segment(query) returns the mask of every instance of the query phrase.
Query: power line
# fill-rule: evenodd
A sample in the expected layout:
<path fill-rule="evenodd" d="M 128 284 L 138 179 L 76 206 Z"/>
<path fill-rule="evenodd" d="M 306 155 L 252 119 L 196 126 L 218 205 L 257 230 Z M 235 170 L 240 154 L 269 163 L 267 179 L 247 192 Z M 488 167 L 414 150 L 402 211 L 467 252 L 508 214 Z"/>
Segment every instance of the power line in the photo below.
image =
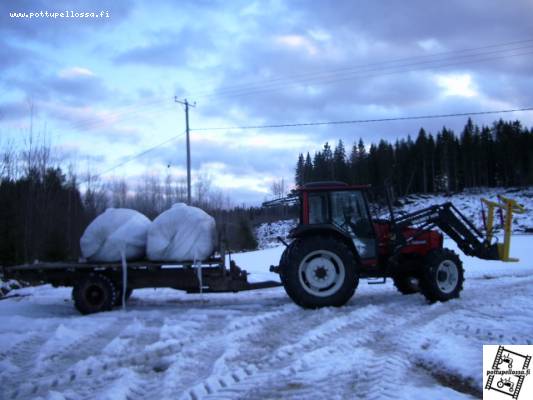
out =
<path fill-rule="evenodd" d="M 410 116 L 373 119 L 346 120 L 338 121 L 311 122 L 301 123 L 261 125 L 223 127 L 194 128 L 190 131 L 204 131 L 227 130 L 260 129 L 297 127 L 310 126 L 332 125 L 353 124 L 383 122 L 411 120 L 432 119 L 469 116 L 495 114 L 530 111 L 533 111 L 533 107 L 527 107 L 523 108 L 511 109 L 504 110 L 482 111 L 445 114 Z"/>
<path fill-rule="evenodd" d="M 93 179 L 97 179 L 106 174 L 128 163 L 145 155 L 154 150 L 175 140 L 185 135 L 185 132 L 181 133 L 181 134 L 173 136 L 162 142 L 143 151 L 135 155 L 130 157 L 122 162 L 113 166 L 113 167 L 109 168 L 98 174 L 94 175 L 82 182 L 82 184 L 87 183 Z"/>
<path fill-rule="evenodd" d="M 215 98 L 240 97 L 275 91 L 292 87 L 297 87 L 306 84 L 316 84 L 323 85 L 358 79 L 389 75 L 424 70 L 428 70 L 439 69 L 482 62 L 499 59 L 506 59 L 511 57 L 515 57 L 533 54 L 533 51 L 529 51 L 512 54 L 500 54 L 488 57 L 473 59 L 469 59 L 459 62 L 456 61 L 442 64 L 434 64 L 434 61 L 419 62 L 401 66 L 402 68 L 397 69 L 385 68 L 381 70 L 375 70 L 367 74 L 361 75 L 354 74 L 346 76 L 332 77 L 321 80 L 308 80 L 297 82 L 291 82 L 282 85 L 280 84 L 251 91 L 238 92 L 224 95 L 214 95 Z M 406 67 L 419 65 L 431 63 L 433 65 L 420 66 L 413 68 L 404 68 Z M 438 60 L 439 63 L 446 60 Z M 475 57 L 485 54 L 479 54 Z"/>
<path fill-rule="evenodd" d="M 140 108 L 149 108 L 156 107 L 163 104 L 170 99 L 167 98 L 156 98 L 128 105 L 129 106 L 121 107 L 113 112 L 105 114 L 104 118 L 112 118 L 119 117 L 133 113 L 137 113 Z M 103 122 L 93 117 L 91 118 L 84 118 L 71 125 L 83 127 L 85 125 L 90 125 L 96 121 L 97 124 Z"/>
<path fill-rule="evenodd" d="M 315 72 L 291 76 L 284 78 L 275 78 L 264 83 L 269 86 L 282 84 L 296 80 L 311 81 L 322 79 L 322 77 L 329 78 L 341 74 L 339 73 L 350 74 L 364 72 L 365 70 L 374 71 L 378 69 L 402 67 L 419 64 L 450 61 L 450 58 L 438 59 L 434 58 L 469 52 L 478 52 L 478 53 L 453 56 L 455 58 L 476 57 L 491 54 L 512 51 L 528 48 L 532 46 L 533 39 L 524 40 L 499 44 L 485 46 L 476 48 L 437 53 L 430 55 L 410 57 L 381 62 L 348 67 L 330 71 Z M 210 97 L 229 96 L 237 94 L 243 91 L 247 92 L 256 89 L 265 89 L 264 85 L 260 83 L 259 83 L 229 87 L 220 89 L 213 92 L 201 93 L 197 93 L 197 96 L 206 97 Z M 521 44 L 530 43 L 526 45 L 512 48 L 505 48 L 489 51 L 484 51 L 479 54 L 479 51 L 498 47 Z M 409 64 L 396 66 L 387 66 L 387 64 L 403 63 L 411 61 Z M 421 60 L 423 61 L 411 62 L 414 60 Z"/>
<path fill-rule="evenodd" d="M 133 120 L 139 117 L 139 115 L 155 115 L 164 111 L 172 105 L 169 100 L 164 100 L 170 102 L 167 104 L 146 106 L 144 110 L 142 105 L 130 111 L 121 113 L 117 113 L 116 115 L 110 114 L 106 114 L 103 118 L 118 118 L 118 122 L 123 122 Z M 88 120 L 80 121 L 70 124 L 70 129 L 95 129 L 110 124 L 109 121 L 102 120 L 102 118 L 97 119 L 96 118 L 92 121 Z M 152 108 L 157 107 L 157 110 Z"/>
<path fill-rule="evenodd" d="M 443 114 L 396 117 L 386 118 L 368 119 L 333 121 L 281 124 L 259 125 L 223 127 L 195 128 L 189 130 L 191 131 L 203 131 L 226 130 L 260 129 L 297 127 L 310 126 L 333 125 L 354 124 L 384 122 L 444 118 L 471 116 L 520 112 L 533 111 L 533 107 L 525 107 L 512 109 L 484 111 Z M 106 174 L 132 161 L 141 157 L 158 148 L 186 135 L 186 131 L 178 135 L 171 137 L 164 141 L 141 152 L 108 169 L 85 180 L 81 184 L 87 183 L 93 179 L 97 179 Z"/>

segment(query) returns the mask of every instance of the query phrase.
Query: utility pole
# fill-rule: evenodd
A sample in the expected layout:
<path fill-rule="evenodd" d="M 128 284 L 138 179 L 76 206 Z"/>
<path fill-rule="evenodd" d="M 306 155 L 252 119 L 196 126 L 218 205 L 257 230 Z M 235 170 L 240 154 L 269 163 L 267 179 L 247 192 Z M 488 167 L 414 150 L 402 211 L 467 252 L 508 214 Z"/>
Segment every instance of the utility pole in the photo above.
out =
<path fill-rule="evenodd" d="M 178 100 L 177 96 L 175 96 L 175 102 L 181 104 L 185 106 L 186 128 L 186 142 L 187 164 L 187 201 L 188 205 L 191 205 L 191 167 L 190 144 L 190 137 L 189 132 L 190 134 L 189 123 L 189 106 L 195 107 L 196 103 L 191 104 L 185 99 L 182 101 Z"/>

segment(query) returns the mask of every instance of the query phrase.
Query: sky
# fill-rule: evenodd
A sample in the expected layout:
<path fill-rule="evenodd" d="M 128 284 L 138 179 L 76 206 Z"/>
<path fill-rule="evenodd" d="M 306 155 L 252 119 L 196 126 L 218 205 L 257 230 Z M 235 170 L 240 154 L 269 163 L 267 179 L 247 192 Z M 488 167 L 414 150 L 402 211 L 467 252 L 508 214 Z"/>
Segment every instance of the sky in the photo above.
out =
<path fill-rule="evenodd" d="M 335 145 L 341 138 L 348 148 L 361 137 L 366 144 L 415 136 L 421 127 L 434 134 L 445 125 L 459 133 L 467 117 L 442 119 L 262 129 L 230 129 L 234 127 L 326 121 L 375 119 L 533 107 L 533 2 L 526 0 L 413 1 L 299 0 L 226 1 L 190 0 L 116 1 L 84 0 L 79 1 L 3 0 L 0 4 L 0 145 L 10 142 L 22 146 L 31 124 L 35 132 L 43 132 L 80 174 L 90 171 L 105 181 L 124 178 L 133 185 L 147 173 L 183 177 L 186 173 L 184 108 L 174 98 L 197 104 L 190 108 L 191 146 L 193 179 L 209 177 L 213 187 L 221 189 L 237 204 L 257 204 L 270 196 L 271 183 L 283 178 L 292 186 L 298 153 L 317 152 L 326 141 Z M 527 126 L 533 126 L 533 112 L 472 117 L 477 124 L 489 124 L 499 118 L 520 120 Z M 16 18 L 10 12 L 36 13 L 64 13 L 63 17 Z M 127 163 L 130 158 L 163 142 L 167 143 Z M 98 18 L 72 16 L 81 13 L 94 13 Z"/>

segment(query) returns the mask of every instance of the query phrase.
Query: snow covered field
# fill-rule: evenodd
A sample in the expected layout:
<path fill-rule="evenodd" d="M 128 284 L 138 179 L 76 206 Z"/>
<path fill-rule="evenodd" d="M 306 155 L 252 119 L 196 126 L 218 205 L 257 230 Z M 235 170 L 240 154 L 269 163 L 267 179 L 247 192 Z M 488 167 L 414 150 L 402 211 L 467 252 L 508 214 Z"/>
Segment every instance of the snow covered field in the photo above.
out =
<path fill-rule="evenodd" d="M 439 399 L 459 399 L 480 398 L 482 391 L 482 344 L 533 344 L 533 262 L 531 256 L 533 236 L 514 236 L 511 254 L 522 259 L 520 263 L 489 262 L 462 256 L 466 272 L 465 288 L 460 299 L 428 306 L 421 295 L 400 296 L 389 281 L 386 285 L 368 285 L 362 280 L 354 298 L 345 307 L 312 311 L 300 309 L 289 300 L 282 288 L 235 294 L 188 295 L 177 291 L 144 289 L 134 292 L 127 309 L 87 316 L 80 316 L 73 307 L 68 289 L 54 289 L 49 286 L 20 289 L 10 293 L 22 295 L 0 301 L 0 399 L 7 399 L 220 399 L 224 398 Z M 253 281 L 277 277 L 267 272 L 269 264 L 277 264 L 282 248 L 276 248 L 235 255 L 238 264 L 252 272 Z"/>

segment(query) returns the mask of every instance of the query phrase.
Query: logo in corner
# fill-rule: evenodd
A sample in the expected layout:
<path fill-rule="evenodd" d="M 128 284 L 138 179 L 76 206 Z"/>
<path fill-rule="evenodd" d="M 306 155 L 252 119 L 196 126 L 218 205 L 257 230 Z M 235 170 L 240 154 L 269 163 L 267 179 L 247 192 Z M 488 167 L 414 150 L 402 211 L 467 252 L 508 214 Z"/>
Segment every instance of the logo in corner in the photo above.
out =
<path fill-rule="evenodd" d="M 529 349 L 533 350 L 533 346 L 502 346 L 484 345 L 483 350 L 486 378 L 484 389 L 484 399 L 503 399 L 510 398 L 518 400 L 521 392 L 527 396 L 533 394 L 533 378 L 527 378 L 531 374 L 529 367 L 531 360 L 531 351 L 526 351 Z M 497 348 L 494 358 L 489 354 L 494 354 L 494 348 Z M 492 360 L 491 368 L 487 368 L 490 364 L 486 364 Z M 526 378 L 532 382 L 526 381 Z"/>

